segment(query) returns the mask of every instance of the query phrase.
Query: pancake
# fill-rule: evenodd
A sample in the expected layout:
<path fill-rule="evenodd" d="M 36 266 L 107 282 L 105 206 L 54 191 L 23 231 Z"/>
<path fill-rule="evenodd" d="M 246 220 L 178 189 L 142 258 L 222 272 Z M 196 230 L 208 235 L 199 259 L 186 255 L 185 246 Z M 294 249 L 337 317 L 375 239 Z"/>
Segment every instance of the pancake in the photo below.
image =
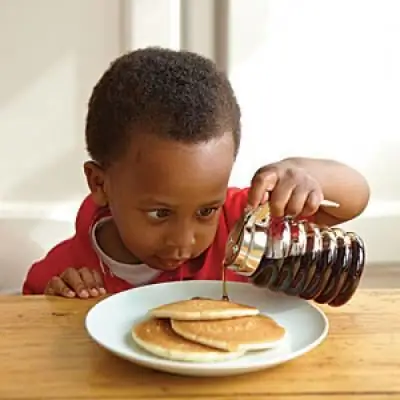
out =
<path fill-rule="evenodd" d="M 268 316 L 261 315 L 237 318 L 227 320 L 209 321 L 183 321 L 171 320 L 171 326 L 174 331 L 181 336 L 187 339 L 201 344 L 220 349 L 230 351 L 246 351 L 270 349 L 276 347 L 283 341 L 285 334 L 285 329 Z"/>
<path fill-rule="evenodd" d="M 229 352 L 213 348 L 187 340 L 177 334 L 173 331 L 169 320 L 151 318 L 134 326 L 132 330 L 132 337 L 138 346 L 150 353 L 159 357 L 175 361 L 198 362 L 210 362 L 225 361 L 235 359 L 243 355 L 244 351 L 234 352 Z"/>
<path fill-rule="evenodd" d="M 194 298 L 196 299 L 185 300 L 163 305 L 153 309 L 149 312 L 152 317 L 161 318 L 167 318 L 177 320 L 187 320 L 192 321 L 229 319 L 239 317 L 259 315 L 259 311 L 257 308 L 239 304 L 224 300 L 219 300 L 200 298 Z"/>

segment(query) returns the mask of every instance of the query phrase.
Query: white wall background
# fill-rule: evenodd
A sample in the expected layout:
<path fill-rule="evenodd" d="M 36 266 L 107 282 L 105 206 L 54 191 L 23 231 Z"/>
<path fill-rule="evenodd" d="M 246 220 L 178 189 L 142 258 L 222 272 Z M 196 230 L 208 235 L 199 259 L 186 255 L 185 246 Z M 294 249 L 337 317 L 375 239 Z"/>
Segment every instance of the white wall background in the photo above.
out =
<path fill-rule="evenodd" d="M 85 157 L 83 133 L 86 103 L 92 87 L 112 58 L 116 57 L 120 51 L 119 3 L 107 0 L 63 1 L 41 0 L 0 0 L 0 49 L 2 55 L 0 65 L 0 267 L 0 292 L 18 290 L 26 270 L 35 259 L 41 257 L 53 244 L 69 235 L 73 226 L 73 215 L 79 202 L 87 192 L 82 170 L 82 163 Z"/>
<path fill-rule="evenodd" d="M 235 0 L 230 2 L 229 21 L 229 69 L 231 78 L 243 110 L 243 129 L 245 138 L 232 180 L 243 185 L 257 166 L 278 158 L 294 155 L 335 158 L 349 164 L 363 172 L 371 184 L 372 197 L 370 206 L 362 217 L 345 225 L 346 229 L 354 229 L 364 237 L 368 247 L 368 258 L 370 262 L 400 261 L 400 254 L 397 243 L 397 231 L 400 224 L 400 180 L 397 173 L 400 169 L 399 153 L 400 147 L 400 2 L 396 0 L 251 0 Z"/>
<path fill-rule="evenodd" d="M 247 185 L 255 169 L 268 162 L 289 155 L 333 157 L 359 168 L 368 178 L 373 192 L 371 205 L 360 219 L 347 225 L 359 232 L 367 241 L 370 262 L 400 261 L 400 254 L 397 250 L 397 225 L 400 221 L 399 141 L 400 117 L 400 3 L 396 0 L 220 0 L 218 6 L 229 4 L 229 13 L 215 21 L 216 13 L 213 0 L 84 0 L 55 1 L 51 0 L 0 0 L 0 46 L 1 52 L 0 79 L 0 263 L 3 267 L 17 262 L 26 265 L 71 231 L 77 207 L 87 192 L 81 165 L 86 156 L 83 137 L 86 104 L 92 87 L 112 59 L 126 49 L 149 45 L 189 48 L 228 64 L 230 76 L 242 106 L 244 141 L 232 179 L 232 184 Z M 40 222 L 41 218 L 66 221 L 62 223 Z M 220 35 L 227 22 L 229 27 L 226 37 Z"/>
<path fill-rule="evenodd" d="M 59 204 L 80 199 L 87 191 L 83 180 L 82 165 L 85 155 L 83 134 L 84 130 L 85 108 L 91 88 L 113 57 L 117 56 L 120 50 L 119 13 L 118 3 L 105 0 L 65 1 L 37 0 L 2 0 L 0 7 L 0 46 L 2 57 L 0 65 L 0 133 L 1 137 L 0 158 L 0 201 L 3 207 L 24 207 L 28 202 L 32 208 L 43 204 Z"/>

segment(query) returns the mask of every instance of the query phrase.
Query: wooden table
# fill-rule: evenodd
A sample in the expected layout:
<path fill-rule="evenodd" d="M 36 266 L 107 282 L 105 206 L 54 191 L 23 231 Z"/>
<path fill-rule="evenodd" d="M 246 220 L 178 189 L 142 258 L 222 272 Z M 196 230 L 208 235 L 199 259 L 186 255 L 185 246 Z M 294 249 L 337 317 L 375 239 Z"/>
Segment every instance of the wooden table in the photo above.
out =
<path fill-rule="evenodd" d="M 400 399 L 400 290 L 359 291 L 351 303 L 338 309 L 323 307 L 328 315 L 331 326 L 329 336 L 323 344 L 301 358 L 270 370 L 235 377 L 221 378 L 193 378 L 174 376 L 145 369 L 111 355 L 89 339 L 84 328 L 85 314 L 95 302 L 91 301 L 40 297 L 0 297 L 0 399 L 72 399 L 76 400 L 85 399 L 97 400 L 106 399 L 191 399 L 195 400 L 216 399 L 220 400 L 235 399 L 317 400 L 342 399 Z"/>

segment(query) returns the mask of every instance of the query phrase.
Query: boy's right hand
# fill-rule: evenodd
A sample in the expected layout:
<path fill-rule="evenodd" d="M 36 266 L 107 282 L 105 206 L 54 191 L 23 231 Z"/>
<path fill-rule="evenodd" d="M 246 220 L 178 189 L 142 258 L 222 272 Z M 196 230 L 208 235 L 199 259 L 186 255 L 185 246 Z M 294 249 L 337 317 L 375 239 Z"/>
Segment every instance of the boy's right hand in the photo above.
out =
<path fill-rule="evenodd" d="M 72 268 L 68 268 L 59 276 L 54 276 L 48 283 L 45 290 L 45 294 L 50 295 L 60 296 L 68 298 L 74 298 L 78 297 L 84 299 L 92 297 L 97 297 L 105 294 L 106 292 L 101 275 L 95 270 L 92 271 L 87 268 L 82 268 L 78 269 Z"/>

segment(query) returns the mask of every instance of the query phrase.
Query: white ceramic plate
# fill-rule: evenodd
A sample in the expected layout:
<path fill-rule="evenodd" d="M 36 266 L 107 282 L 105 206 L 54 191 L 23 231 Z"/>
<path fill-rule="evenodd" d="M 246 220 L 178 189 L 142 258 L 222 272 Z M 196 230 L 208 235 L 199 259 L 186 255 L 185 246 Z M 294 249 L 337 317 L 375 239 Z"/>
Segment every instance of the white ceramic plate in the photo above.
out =
<path fill-rule="evenodd" d="M 174 374 L 197 376 L 225 376 L 246 373 L 276 366 L 305 354 L 321 343 L 328 333 L 328 320 L 321 310 L 306 301 L 281 294 L 272 293 L 265 289 L 261 289 L 246 283 L 228 283 L 228 291 L 231 300 L 257 307 L 263 313 L 273 318 L 287 330 L 286 341 L 278 348 L 265 351 L 248 353 L 240 358 L 230 361 L 207 363 L 195 363 L 171 361 L 153 356 L 140 348 L 133 342 L 130 331 L 133 325 L 145 317 L 148 310 L 159 305 L 198 296 L 214 298 L 221 298 L 222 284 L 217 281 L 187 281 L 151 285 L 126 291 L 109 297 L 101 301 L 90 310 L 86 318 L 86 329 L 93 340 L 106 349 L 123 358 L 145 367 Z"/>

